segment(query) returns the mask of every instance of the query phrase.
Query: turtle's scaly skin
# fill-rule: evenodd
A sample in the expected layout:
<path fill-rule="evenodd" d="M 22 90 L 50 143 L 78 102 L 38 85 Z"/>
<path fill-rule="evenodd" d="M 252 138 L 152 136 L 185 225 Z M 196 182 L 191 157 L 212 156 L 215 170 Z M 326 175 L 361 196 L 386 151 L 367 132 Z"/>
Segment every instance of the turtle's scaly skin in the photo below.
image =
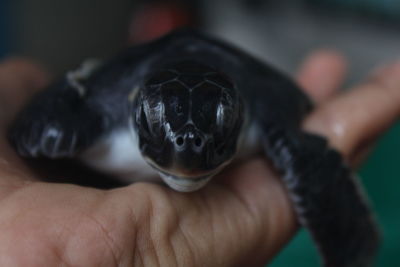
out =
<path fill-rule="evenodd" d="M 180 62 L 191 62 L 195 65 L 209 68 L 199 72 L 203 79 L 213 71 L 219 77 L 228 76 L 234 86 L 218 84 L 217 89 L 211 90 L 213 83 L 205 84 L 205 90 L 210 90 L 211 95 L 231 89 L 237 90 L 228 104 L 238 108 L 242 100 L 251 124 L 257 125 L 261 142 L 266 154 L 280 171 L 294 204 L 300 223 L 308 229 L 320 250 L 325 266 L 370 267 L 378 246 L 378 234 L 370 213 L 353 179 L 352 173 L 337 152 L 329 148 L 324 138 L 304 132 L 300 128 L 301 121 L 312 108 L 310 101 L 293 82 L 283 75 L 238 49 L 198 33 L 189 31 L 180 31 L 148 44 L 130 48 L 82 80 L 73 83 L 66 78 L 37 96 L 20 115 L 10 131 L 11 141 L 21 155 L 32 157 L 44 156 L 52 158 L 72 157 L 89 148 L 99 139 L 110 134 L 116 128 L 126 127 L 131 119 L 135 117 L 134 129 L 138 134 L 142 152 L 156 165 L 170 168 L 172 155 L 178 155 L 172 163 L 178 165 L 189 170 L 212 169 L 223 161 L 210 161 L 206 164 L 204 154 L 190 155 L 186 161 L 181 158 L 177 147 L 179 134 L 179 129 L 166 130 L 167 122 L 177 123 L 175 114 L 169 115 L 166 109 L 157 110 L 148 105 L 145 117 L 141 119 L 142 105 L 145 101 L 154 101 L 156 108 L 159 103 L 174 96 L 181 105 L 193 101 L 192 109 L 211 103 L 208 116 L 213 113 L 218 116 L 214 109 L 224 100 L 207 98 L 206 92 L 193 89 L 202 82 L 189 80 L 187 84 L 182 77 L 190 73 L 188 69 L 176 69 Z M 185 133 L 192 133 L 193 139 L 186 139 L 192 152 L 196 150 L 196 138 L 200 137 L 201 146 L 217 139 L 211 128 L 220 126 L 212 117 L 208 117 L 209 124 L 204 125 L 194 116 L 191 122 L 186 116 L 181 125 L 192 125 Z M 242 128 L 241 117 L 245 114 L 237 111 L 233 118 L 238 121 L 237 125 L 231 122 L 222 132 L 229 147 L 224 158 L 228 162 L 237 142 L 238 128 Z M 172 86 L 170 91 L 162 87 L 155 89 L 151 86 L 158 72 L 167 74 L 172 67 L 180 76 L 178 85 L 172 87 L 173 77 L 159 77 L 167 86 Z M 145 149 L 164 149 L 169 148 L 161 153 L 148 153 Z M 152 97 L 152 87 L 158 97 L 166 92 L 164 100 Z M 173 101 L 163 103 L 169 108 L 179 107 Z M 151 138 L 165 134 L 164 143 L 155 144 L 161 139 Z M 159 124 L 162 130 L 154 135 L 154 127 Z M 146 134 L 146 127 L 153 128 L 153 135 Z M 216 146 L 208 148 L 208 153 L 216 153 Z M 151 116 L 158 112 L 162 119 L 158 120 Z M 79 90 L 72 84 L 80 82 Z M 201 162 L 192 161 L 197 157 Z M 188 95 L 182 99 L 182 94 Z"/>

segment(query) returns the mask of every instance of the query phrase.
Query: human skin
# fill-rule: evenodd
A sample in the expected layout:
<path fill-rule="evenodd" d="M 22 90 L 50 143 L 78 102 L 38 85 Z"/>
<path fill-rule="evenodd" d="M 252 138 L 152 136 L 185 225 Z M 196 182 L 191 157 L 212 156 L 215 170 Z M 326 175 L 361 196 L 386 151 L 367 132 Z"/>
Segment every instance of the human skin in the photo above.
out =
<path fill-rule="evenodd" d="M 202 190 L 192 193 L 179 193 L 161 185 L 146 183 L 139 183 L 111 190 L 103 190 L 68 184 L 46 183 L 16 155 L 5 138 L 7 127 L 19 109 L 37 89 L 45 86 L 49 80 L 47 74 L 37 65 L 23 59 L 10 59 L 0 64 L 0 255 L 0 266 L 186 266 L 262 266 L 270 261 L 293 236 L 299 228 L 284 187 L 277 174 L 266 159 L 256 158 L 231 168 L 218 176 Z M 346 72 L 346 62 L 340 55 L 331 51 L 319 51 L 308 57 L 299 72 L 297 80 L 317 104 L 316 110 L 304 121 L 304 129 L 326 136 L 332 146 L 342 153 L 346 161 L 355 166 L 364 158 L 368 149 L 380 134 L 386 130 L 400 116 L 400 63 L 387 65 L 374 72 L 368 79 L 346 92 L 338 92 Z"/>

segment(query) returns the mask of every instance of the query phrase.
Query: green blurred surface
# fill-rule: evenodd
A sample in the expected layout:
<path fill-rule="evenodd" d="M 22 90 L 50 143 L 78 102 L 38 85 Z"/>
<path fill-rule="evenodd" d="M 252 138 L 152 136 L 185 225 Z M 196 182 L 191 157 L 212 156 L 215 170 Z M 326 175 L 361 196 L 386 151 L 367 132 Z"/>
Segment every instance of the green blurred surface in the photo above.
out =
<path fill-rule="evenodd" d="M 381 138 L 371 155 L 359 172 L 365 189 L 368 194 L 381 229 L 383 237 L 383 243 L 375 266 L 384 267 L 393 267 L 400 266 L 400 212 L 399 208 L 400 200 L 400 123 L 397 124 Z M 309 267 L 320 266 L 317 252 L 308 235 L 303 229 L 292 241 L 276 258 L 269 266 L 276 267 L 280 267 L 305 266 Z"/>

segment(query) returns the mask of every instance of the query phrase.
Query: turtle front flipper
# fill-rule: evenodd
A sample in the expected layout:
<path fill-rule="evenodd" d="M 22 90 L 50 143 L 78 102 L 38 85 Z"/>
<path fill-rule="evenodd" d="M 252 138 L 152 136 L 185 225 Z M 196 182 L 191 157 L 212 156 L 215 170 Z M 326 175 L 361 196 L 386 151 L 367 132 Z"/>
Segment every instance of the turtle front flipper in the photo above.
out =
<path fill-rule="evenodd" d="M 351 171 L 344 163 L 339 153 L 328 147 L 326 140 L 318 136 L 302 132 L 285 130 L 265 125 L 263 132 L 265 149 L 277 168 L 283 172 L 283 179 L 288 190 L 300 222 L 302 226 L 306 227 L 317 244 L 324 261 L 324 266 L 335 267 L 362 267 L 371 266 L 378 247 L 379 235 L 370 212 Z"/>
<path fill-rule="evenodd" d="M 99 113 L 86 102 L 80 91 L 73 88 L 66 78 L 35 96 L 33 100 L 18 116 L 16 120 L 11 127 L 9 133 L 9 138 L 19 154 L 26 157 L 46 157 L 51 158 L 72 157 L 78 152 L 90 146 L 93 142 L 103 131 L 104 119 Z"/>

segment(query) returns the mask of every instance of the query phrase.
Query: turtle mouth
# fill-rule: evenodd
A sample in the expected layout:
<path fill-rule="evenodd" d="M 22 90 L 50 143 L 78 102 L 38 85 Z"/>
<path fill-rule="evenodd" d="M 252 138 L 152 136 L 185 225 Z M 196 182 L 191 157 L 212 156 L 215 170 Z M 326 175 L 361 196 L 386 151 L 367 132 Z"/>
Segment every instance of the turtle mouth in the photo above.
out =
<path fill-rule="evenodd" d="M 181 192 L 192 192 L 200 189 L 207 184 L 210 179 L 214 176 L 216 172 L 214 172 L 204 175 L 198 176 L 192 177 L 194 176 L 179 176 L 164 172 L 160 171 L 159 172 L 160 176 L 165 183 L 170 187 L 175 190 Z"/>

